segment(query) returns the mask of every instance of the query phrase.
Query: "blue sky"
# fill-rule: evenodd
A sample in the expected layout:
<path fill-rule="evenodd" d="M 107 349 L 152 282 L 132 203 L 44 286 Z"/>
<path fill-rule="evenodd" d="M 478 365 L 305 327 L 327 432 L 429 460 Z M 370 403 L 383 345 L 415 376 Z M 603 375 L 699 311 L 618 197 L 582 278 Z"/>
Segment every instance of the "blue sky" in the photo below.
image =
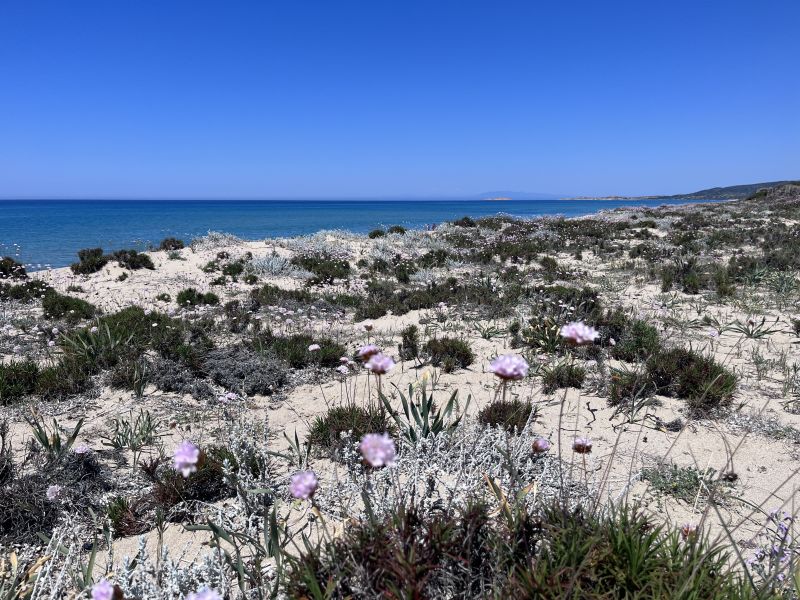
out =
<path fill-rule="evenodd" d="M 496 189 L 579 195 L 677 193 L 713 186 L 800 177 L 800 4 L 797 0 L 737 1 L 534 2 L 415 0 L 238 2 L 29 0 L 0 3 L 0 198 L 41 197 L 226 198 L 427 197 L 471 195 Z"/>

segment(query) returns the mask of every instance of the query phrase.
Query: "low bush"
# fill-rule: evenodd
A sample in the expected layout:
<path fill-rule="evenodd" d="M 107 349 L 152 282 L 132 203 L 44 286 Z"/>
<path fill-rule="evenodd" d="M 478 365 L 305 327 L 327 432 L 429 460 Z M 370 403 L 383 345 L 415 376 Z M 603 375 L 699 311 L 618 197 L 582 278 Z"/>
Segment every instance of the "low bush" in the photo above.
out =
<path fill-rule="evenodd" d="M 452 222 L 454 226 L 468 228 L 473 228 L 477 227 L 477 223 L 471 217 L 465 216 L 461 218 Z"/>
<path fill-rule="evenodd" d="M 229 276 L 235 279 L 237 277 L 241 275 L 245 269 L 245 265 L 244 261 L 238 260 L 240 261 L 231 262 L 225 265 L 222 270 L 223 275 Z"/>
<path fill-rule="evenodd" d="M 482 423 L 488 426 L 497 426 L 502 428 L 511 433 L 518 433 L 522 431 L 529 420 L 535 421 L 535 414 L 533 405 L 528 401 L 524 401 L 517 399 L 510 400 L 496 399 L 482 409 L 478 415 L 478 420 Z M 534 419 L 531 419 L 531 412 L 534 412 Z"/>
<path fill-rule="evenodd" d="M 173 237 L 169 237 L 163 239 L 160 243 L 158 248 L 162 251 L 174 251 L 179 250 L 184 248 L 185 246 L 184 242 L 180 239 Z"/>
<path fill-rule="evenodd" d="M 294 257 L 291 262 L 296 266 L 301 268 L 315 275 L 307 281 L 309 285 L 328 284 L 333 284 L 336 279 L 348 279 L 350 272 L 350 265 L 348 261 L 334 258 L 326 254 L 307 254 Z"/>
<path fill-rule="evenodd" d="M 109 261 L 109 257 L 104 255 L 102 248 L 89 248 L 78 251 L 79 262 L 71 264 L 71 270 L 77 274 L 91 274 L 100 271 Z"/>
<path fill-rule="evenodd" d="M 60 294 L 52 289 L 46 292 L 42 301 L 42 306 L 45 316 L 52 319 L 65 319 L 71 322 L 76 322 L 82 319 L 89 319 L 95 316 L 99 312 L 95 306 L 84 300 Z"/>
<path fill-rule="evenodd" d="M 258 352 L 241 344 L 212 350 L 207 352 L 203 364 L 203 370 L 214 382 L 227 390 L 243 395 L 271 395 L 280 389 L 287 379 L 287 367 L 286 363 L 270 355 Z"/>
<path fill-rule="evenodd" d="M 116 251 L 112 254 L 112 258 L 118 262 L 122 267 L 132 270 L 146 269 L 153 270 L 155 269 L 154 264 L 148 255 L 140 253 L 135 250 L 130 249 L 128 250 L 120 250 Z"/>
<path fill-rule="evenodd" d="M 0 257 L 0 279 L 23 279 L 27 278 L 27 274 L 24 265 L 20 263 L 13 258 L 8 256 Z"/>
<path fill-rule="evenodd" d="M 584 368 L 569 362 L 562 362 L 551 368 L 545 369 L 542 376 L 543 389 L 547 393 L 553 393 L 556 389 L 569 388 L 579 388 L 582 386 L 586 376 L 586 372 Z"/>
<path fill-rule="evenodd" d="M 219 297 L 215 294 L 211 292 L 201 293 L 194 288 L 186 288 L 178 293 L 176 300 L 180 306 L 191 306 L 214 305 L 219 305 Z"/>
<path fill-rule="evenodd" d="M 487 504 L 474 503 L 454 511 L 419 509 L 413 506 L 398 506 L 385 517 L 365 520 L 344 529 L 343 533 L 308 545 L 290 561 L 284 592 L 291 598 L 315 597 L 314 590 L 333 589 L 340 598 L 380 597 L 384 590 L 402 590 L 402 598 L 534 598 L 544 600 L 567 598 L 594 600 L 610 598 L 702 598 L 706 600 L 742 600 L 752 597 L 743 576 L 727 565 L 731 557 L 703 536 L 684 541 L 680 529 L 655 525 L 649 516 L 628 505 L 598 514 L 552 506 L 535 515 L 517 509 L 508 519 L 498 518 Z"/>
<path fill-rule="evenodd" d="M 298 334 L 290 336 L 276 336 L 270 331 L 265 331 L 254 338 L 252 346 L 262 353 L 269 352 L 288 363 L 292 368 L 303 368 L 313 365 L 317 365 L 325 367 L 334 367 L 340 364 L 339 359 L 348 353 L 344 347 L 327 338 L 317 338 L 303 334 Z M 320 345 L 319 350 L 309 350 L 310 345 Z"/>
<path fill-rule="evenodd" d="M 285 302 L 308 303 L 312 302 L 316 298 L 312 293 L 305 289 L 289 290 L 270 284 L 265 284 L 259 288 L 251 291 L 250 296 L 253 299 L 260 305 L 271 306 L 281 305 Z"/>
<path fill-rule="evenodd" d="M 610 351 L 612 357 L 622 361 L 633 362 L 646 359 L 659 351 L 661 347 L 660 337 L 656 328 L 641 320 L 635 319 L 626 322 Z"/>
<path fill-rule="evenodd" d="M 417 358 L 419 355 L 419 328 L 415 325 L 410 325 L 401 330 L 401 342 L 399 346 L 399 351 L 400 355 L 403 360 L 411 360 Z"/>
<path fill-rule="evenodd" d="M 439 366 L 446 372 L 452 372 L 459 368 L 466 368 L 474 362 L 475 356 L 469 345 L 466 341 L 446 337 L 432 339 L 427 342 L 424 349 L 429 357 L 431 364 Z"/>
<path fill-rule="evenodd" d="M 350 404 L 330 408 L 325 414 L 316 417 L 311 425 L 308 436 L 308 441 L 317 454 L 330 456 L 332 458 L 340 458 L 345 443 L 342 439 L 342 434 L 351 432 L 351 441 L 358 441 L 367 433 L 383 432 L 394 433 L 394 428 L 388 415 L 384 410 L 371 406 L 366 407 Z"/>
<path fill-rule="evenodd" d="M 0 282 L 0 302 L 12 300 L 26 303 L 41 299 L 49 292 L 53 290 L 50 286 L 41 281 L 33 280 L 18 284 L 9 284 Z"/>
<path fill-rule="evenodd" d="M 32 394 L 36 390 L 39 374 L 39 368 L 36 362 L 29 360 L 22 361 L 14 361 L 7 363 L 0 363 L 0 405 L 7 406 L 18 402 L 26 396 Z"/>
<path fill-rule="evenodd" d="M 737 379 L 735 375 L 720 365 L 712 358 L 701 355 L 691 349 L 675 348 L 658 353 L 646 362 L 648 377 L 659 393 L 685 399 L 691 411 L 696 414 L 703 414 L 718 408 L 729 405 L 736 389 Z"/>
<path fill-rule="evenodd" d="M 392 234 L 404 235 L 407 231 L 408 230 L 404 227 L 400 225 L 392 225 L 387 229 L 387 233 Z"/>
<path fill-rule="evenodd" d="M 386 233 L 383 229 L 375 229 L 371 231 L 370 231 L 368 235 L 369 239 L 374 239 L 383 237 L 387 234 Z"/>

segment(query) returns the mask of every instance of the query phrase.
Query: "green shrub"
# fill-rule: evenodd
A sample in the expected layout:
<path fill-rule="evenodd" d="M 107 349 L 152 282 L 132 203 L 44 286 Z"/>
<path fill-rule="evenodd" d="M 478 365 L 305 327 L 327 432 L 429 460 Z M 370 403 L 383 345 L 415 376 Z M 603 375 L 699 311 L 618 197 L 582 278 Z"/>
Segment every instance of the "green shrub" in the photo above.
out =
<path fill-rule="evenodd" d="M 374 239 L 383 237 L 387 234 L 386 233 L 383 229 L 375 229 L 371 231 L 370 231 L 368 235 L 369 239 Z"/>
<path fill-rule="evenodd" d="M 387 233 L 392 234 L 404 235 L 407 231 L 408 230 L 404 227 L 399 225 L 392 225 L 394 226 L 390 226 L 387 230 Z"/>
<path fill-rule="evenodd" d="M 367 433 L 383 432 L 394 433 L 394 428 L 388 416 L 384 410 L 372 406 L 364 407 L 350 404 L 332 407 L 324 414 L 315 418 L 311 425 L 308 436 L 308 441 L 317 454 L 338 458 L 344 446 L 342 438 L 343 433 L 352 432 L 352 440 L 359 440 Z"/>
<path fill-rule="evenodd" d="M 517 399 L 510 400 L 496 399 L 482 409 L 478 415 L 478 421 L 488 426 L 497 426 L 501 427 L 510 433 L 518 433 L 522 431 L 529 420 L 534 408 L 531 402 Z M 535 413 L 533 421 L 535 420 Z"/>
<path fill-rule="evenodd" d="M 245 276 L 243 280 L 245 284 L 252 285 L 257 284 L 259 280 L 258 277 L 254 274 L 249 274 Z"/>
<path fill-rule="evenodd" d="M 0 279 L 24 279 L 28 277 L 24 266 L 13 258 L 8 256 L 0 257 Z"/>
<path fill-rule="evenodd" d="M 169 237 L 162 240 L 159 245 L 159 250 L 166 251 L 174 251 L 182 249 L 185 247 L 184 242 L 180 239 L 173 237 Z"/>
<path fill-rule="evenodd" d="M 696 414 L 703 414 L 717 408 L 727 406 L 730 402 L 736 389 L 737 380 L 736 376 L 720 365 L 712 358 L 701 355 L 691 349 L 675 348 L 657 354 L 647 361 L 647 371 L 651 381 L 659 393 L 685 399 L 691 411 Z"/>
<path fill-rule="evenodd" d="M 156 296 L 156 300 L 167 303 L 171 302 L 171 295 L 167 293 L 161 293 Z"/>
<path fill-rule="evenodd" d="M 619 360 L 630 362 L 646 359 L 659 351 L 661 347 L 660 337 L 656 328 L 641 320 L 636 319 L 626 323 L 615 345 L 611 347 L 611 356 Z"/>
<path fill-rule="evenodd" d="M 424 268 L 445 267 L 450 254 L 445 249 L 436 249 L 428 252 L 416 260 L 419 267 Z"/>
<path fill-rule="evenodd" d="M 469 345 L 466 341 L 446 337 L 432 339 L 427 342 L 424 348 L 430 359 L 431 364 L 439 366 L 446 372 L 452 372 L 459 368 L 466 368 L 474 362 L 475 357 Z"/>
<path fill-rule="evenodd" d="M 229 276 L 235 278 L 242 274 L 244 270 L 245 266 L 244 261 L 237 261 L 226 264 L 221 271 L 224 275 Z"/>
<path fill-rule="evenodd" d="M 469 228 L 473 228 L 477 227 L 477 223 L 469 216 L 465 216 L 460 219 L 453 221 L 453 225 L 460 227 Z"/>
<path fill-rule="evenodd" d="M 78 251 L 79 262 L 71 264 L 71 270 L 77 274 L 91 274 L 99 271 L 109 262 L 109 257 L 104 255 L 102 248 L 89 248 Z"/>
<path fill-rule="evenodd" d="M 31 394 L 35 391 L 39 373 L 39 369 L 36 362 L 29 360 L 22 361 L 14 361 L 4 364 L 0 362 L 0 405 L 6 406 L 19 401 L 26 396 Z"/>
<path fill-rule="evenodd" d="M 211 273 L 219 270 L 219 265 L 217 261 L 212 260 L 206 263 L 201 269 L 204 273 Z"/>
<path fill-rule="evenodd" d="M 256 336 L 253 342 L 254 347 L 260 351 L 268 350 L 287 362 L 294 368 L 302 368 L 313 365 L 317 365 L 325 367 L 333 367 L 339 365 L 339 359 L 346 354 L 346 349 L 342 346 L 327 338 L 316 338 L 308 335 L 298 334 L 286 337 L 272 335 L 272 331 L 267 331 Z M 309 347 L 314 344 L 320 345 L 320 350 L 310 351 Z"/>
<path fill-rule="evenodd" d="M 112 254 L 112 258 L 118 262 L 122 267 L 132 270 L 138 270 L 144 268 L 151 270 L 156 269 L 152 261 L 148 255 L 140 253 L 135 250 L 129 249 L 131 250 L 120 250 L 116 251 Z"/>
<path fill-rule="evenodd" d="M 579 388 L 583 385 L 586 375 L 585 369 L 569 362 L 562 362 L 549 369 L 545 369 L 542 376 L 543 388 L 546 393 L 553 393 L 556 389 L 567 388 Z"/>
<path fill-rule="evenodd" d="M 417 358 L 419 355 L 419 331 L 417 325 L 410 325 L 401 330 L 401 342 L 399 348 L 401 358 L 405 360 L 411 360 Z"/>
<path fill-rule="evenodd" d="M 81 319 L 88 319 L 94 317 L 98 312 L 95 306 L 84 300 L 60 294 L 54 290 L 50 289 L 44 296 L 42 303 L 44 313 L 48 318 L 57 319 L 63 318 L 71 322 L 76 322 Z"/>
<path fill-rule="evenodd" d="M 291 263 L 315 275 L 308 281 L 309 285 L 326 284 L 333 284 L 336 279 L 347 279 L 350 273 L 350 265 L 347 260 L 336 259 L 326 254 L 307 254 L 293 257 Z"/>
<path fill-rule="evenodd" d="M 732 557 L 701 535 L 685 541 L 679 527 L 656 526 L 650 516 L 634 507 L 624 506 L 607 511 L 569 510 L 553 504 L 534 514 L 514 508 L 496 512 L 489 504 L 475 503 L 453 510 L 432 510 L 400 505 L 381 518 L 365 519 L 344 529 L 340 536 L 321 537 L 290 558 L 283 592 L 290 598 L 316 598 L 314 590 L 335 590 L 338 598 L 372 597 L 363 590 L 403 590 L 391 597 L 418 598 L 505 598 L 606 600 L 611 598 L 734 600 L 753 598 L 743 574 L 728 565 Z"/>
<path fill-rule="evenodd" d="M 36 280 L 32 280 L 19 284 L 9 284 L 0 282 L 0 302 L 11 300 L 23 302 L 30 302 L 41 299 L 48 293 L 54 289 L 43 282 Z"/>
<path fill-rule="evenodd" d="M 266 284 L 259 288 L 252 290 L 250 295 L 259 305 L 272 306 L 280 305 L 287 301 L 301 303 L 312 303 L 315 297 L 312 293 L 305 289 L 287 290 L 271 284 Z"/>
<path fill-rule="evenodd" d="M 203 293 L 198 292 L 195 288 L 186 288 L 178 293 L 176 299 L 177 303 L 181 306 L 219 305 L 219 297 L 215 294 L 211 292 Z"/>

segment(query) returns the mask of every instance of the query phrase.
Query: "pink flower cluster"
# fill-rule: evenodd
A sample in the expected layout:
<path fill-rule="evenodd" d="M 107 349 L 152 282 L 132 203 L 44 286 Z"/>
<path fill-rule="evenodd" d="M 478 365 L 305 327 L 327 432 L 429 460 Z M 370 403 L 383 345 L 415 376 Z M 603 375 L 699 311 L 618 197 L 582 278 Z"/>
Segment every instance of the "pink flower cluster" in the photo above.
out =
<path fill-rule="evenodd" d="M 313 471 L 301 471 L 291 476 L 289 489 L 292 496 L 297 499 L 306 500 L 310 499 L 314 494 L 318 487 L 318 479 Z"/>
<path fill-rule="evenodd" d="M 503 380 L 519 380 L 524 378 L 528 375 L 529 365 L 523 357 L 517 354 L 509 354 L 496 357 L 490 364 L 489 370 Z"/>
<path fill-rule="evenodd" d="M 359 448 L 362 455 L 366 463 L 375 468 L 393 465 L 396 457 L 396 449 L 393 441 L 387 433 L 381 434 L 371 433 L 363 436 Z"/>
<path fill-rule="evenodd" d="M 584 345 L 593 343 L 599 337 L 599 333 L 593 327 L 589 326 L 582 322 L 572 322 L 562 327 L 559 334 L 569 343 L 576 345 Z"/>
<path fill-rule="evenodd" d="M 174 456 L 174 468 L 181 473 L 183 477 L 188 478 L 190 474 L 196 472 L 200 456 L 200 449 L 190 441 L 185 440 L 175 449 Z"/>
<path fill-rule="evenodd" d="M 371 356 L 364 366 L 377 375 L 383 375 L 389 372 L 395 365 L 395 364 L 392 358 L 381 353 L 378 353 Z"/>

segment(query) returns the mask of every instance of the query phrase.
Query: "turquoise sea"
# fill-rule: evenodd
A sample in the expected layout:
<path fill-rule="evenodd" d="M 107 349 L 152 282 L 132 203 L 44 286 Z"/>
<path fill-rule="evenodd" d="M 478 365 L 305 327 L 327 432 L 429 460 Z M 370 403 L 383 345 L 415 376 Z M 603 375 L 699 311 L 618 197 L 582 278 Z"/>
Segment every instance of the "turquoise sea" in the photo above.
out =
<path fill-rule="evenodd" d="M 421 228 L 465 216 L 478 217 L 502 213 L 520 217 L 532 217 L 545 215 L 582 216 L 604 209 L 622 206 L 652 206 L 688 203 L 684 200 L 560 200 L 458 201 L 444 200 L 374 201 L 358 200 L 294 201 L 264 200 L 0 200 L 0 254 L 15 256 L 32 270 L 64 266 L 74 262 L 78 249 L 99 246 L 107 250 L 126 248 L 144 249 L 170 235 L 188 241 L 211 230 L 231 233 L 246 239 L 302 235 L 325 229 L 344 229 L 356 232 L 367 232 L 377 227 L 399 224 L 409 228 Z"/>

